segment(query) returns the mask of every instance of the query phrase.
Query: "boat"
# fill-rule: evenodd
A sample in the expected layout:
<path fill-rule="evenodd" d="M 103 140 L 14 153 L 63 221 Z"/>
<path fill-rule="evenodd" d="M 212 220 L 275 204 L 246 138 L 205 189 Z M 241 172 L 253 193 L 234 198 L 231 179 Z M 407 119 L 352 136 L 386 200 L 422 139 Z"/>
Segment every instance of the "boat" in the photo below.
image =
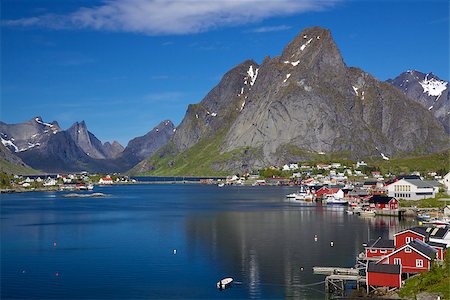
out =
<path fill-rule="evenodd" d="M 351 210 L 346 210 L 347 214 L 349 215 L 353 215 L 354 213 L 354 211 L 350 209 Z"/>
<path fill-rule="evenodd" d="M 220 183 L 219 182 L 218 187 L 224 187 L 225 184 L 224 183 Z"/>
<path fill-rule="evenodd" d="M 233 281 L 233 278 L 229 277 L 227 278 L 225 278 L 217 282 L 217 288 L 221 290 L 226 288 L 230 287 Z"/>
<path fill-rule="evenodd" d="M 371 210 L 361 210 L 359 213 L 360 216 L 365 217 L 372 217 L 376 215 L 375 211 Z"/>
<path fill-rule="evenodd" d="M 425 221 L 421 222 L 424 224 L 431 225 L 438 227 L 445 227 L 449 225 L 450 225 L 450 219 L 442 218 L 434 218 L 432 219 L 427 220 L 429 221 Z"/>
<path fill-rule="evenodd" d="M 329 205 L 348 205 L 348 201 L 347 200 L 335 198 L 334 196 L 328 196 L 326 200 L 326 204 Z"/>

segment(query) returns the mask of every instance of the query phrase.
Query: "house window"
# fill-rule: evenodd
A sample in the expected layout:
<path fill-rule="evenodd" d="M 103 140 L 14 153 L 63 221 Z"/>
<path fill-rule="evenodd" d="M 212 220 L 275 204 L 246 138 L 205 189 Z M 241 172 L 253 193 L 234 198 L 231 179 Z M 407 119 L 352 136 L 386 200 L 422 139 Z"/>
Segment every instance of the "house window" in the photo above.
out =
<path fill-rule="evenodd" d="M 376 249 L 372 249 L 371 247 L 370 252 L 371 253 L 377 253 L 377 250 Z"/>
<path fill-rule="evenodd" d="M 421 259 L 416 259 L 416 267 L 423 267 L 423 260 Z"/>
<path fill-rule="evenodd" d="M 405 253 L 411 253 L 412 252 L 410 248 L 408 246 L 405 250 Z"/>
<path fill-rule="evenodd" d="M 399 258 L 394 258 L 394 264 L 399 265 L 401 265 L 401 259 Z"/>
<path fill-rule="evenodd" d="M 386 249 L 382 249 L 381 251 L 380 249 L 380 253 L 387 253 L 387 250 Z"/>
<path fill-rule="evenodd" d="M 411 237 L 406 237 L 406 243 L 410 243 L 412 239 Z"/>

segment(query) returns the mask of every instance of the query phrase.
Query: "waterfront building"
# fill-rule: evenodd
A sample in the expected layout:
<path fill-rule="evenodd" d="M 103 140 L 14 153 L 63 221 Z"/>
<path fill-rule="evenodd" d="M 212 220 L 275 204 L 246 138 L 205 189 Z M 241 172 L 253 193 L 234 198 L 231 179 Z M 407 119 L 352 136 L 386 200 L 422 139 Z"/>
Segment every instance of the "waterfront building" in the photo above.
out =
<path fill-rule="evenodd" d="M 417 200 L 435 197 L 436 193 L 436 188 L 431 183 L 417 179 L 401 179 L 395 182 L 394 182 L 387 186 L 388 196 L 398 198 L 396 199 Z"/>
<path fill-rule="evenodd" d="M 371 262 L 369 262 L 366 269 L 366 282 L 367 286 L 376 286 L 397 287 L 397 288 L 401 287 L 402 279 L 401 281 L 402 270 L 402 266 L 398 264 L 378 264 Z"/>

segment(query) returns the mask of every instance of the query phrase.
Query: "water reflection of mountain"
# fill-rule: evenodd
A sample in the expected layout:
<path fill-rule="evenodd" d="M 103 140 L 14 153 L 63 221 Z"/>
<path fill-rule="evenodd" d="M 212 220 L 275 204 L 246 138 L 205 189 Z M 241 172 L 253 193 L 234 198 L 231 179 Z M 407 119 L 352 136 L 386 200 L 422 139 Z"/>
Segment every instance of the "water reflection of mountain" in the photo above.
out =
<path fill-rule="evenodd" d="M 328 208 L 319 206 L 310 208 L 288 208 L 260 211 L 229 211 L 206 215 L 195 214 L 187 218 L 186 225 L 189 250 L 193 252 L 200 251 L 213 261 L 212 265 L 218 264 L 226 274 L 243 281 L 248 289 L 249 296 L 258 297 L 263 289 L 266 296 L 282 288 L 286 297 L 306 297 L 319 296 L 324 286 L 316 286 L 317 291 L 297 286 L 322 281 L 324 276 L 312 275 L 312 266 L 354 266 L 355 257 L 362 249 L 362 243 L 366 241 L 369 234 L 373 237 L 382 235 L 388 237 L 391 231 L 396 231 L 399 223 L 396 218 L 375 218 L 368 220 L 346 215 L 343 208 Z M 330 241 L 334 241 L 334 247 L 330 246 Z M 316 234 L 319 241 L 313 241 Z"/>

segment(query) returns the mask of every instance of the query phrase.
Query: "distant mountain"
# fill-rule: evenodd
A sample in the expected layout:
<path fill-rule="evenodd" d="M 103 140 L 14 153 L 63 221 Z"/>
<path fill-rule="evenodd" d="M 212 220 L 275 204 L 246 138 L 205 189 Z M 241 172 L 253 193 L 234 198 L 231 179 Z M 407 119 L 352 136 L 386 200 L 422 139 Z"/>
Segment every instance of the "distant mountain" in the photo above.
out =
<path fill-rule="evenodd" d="M 84 121 L 74 123 L 68 130 L 62 130 L 56 122 L 48 123 L 43 122 L 39 116 L 29 121 L 17 124 L 7 124 L 0 121 L 0 133 L 2 144 L 29 166 L 47 172 L 72 172 L 79 171 L 102 172 L 125 172 L 143 159 L 151 155 L 168 141 L 173 134 L 174 127 L 171 121 L 165 120 L 146 135 L 132 140 L 126 149 L 116 141 L 112 143 L 103 143 L 89 131 Z"/>
<path fill-rule="evenodd" d="M 450 103 L 449 82 L 441 79 L 432 73 L 427 73 L 427 74 L 417 71 L 411 70 L 401 74 L 394 79 L 387 80 L 387 82 L 391 84 L 402 91 L 402 92 L 422 105 L 434 115 L 444 127 L 447 133 L 450 134 Z"/>
<path fill-rule="evenodd" d="M 107 157 L 111 158 L 115 158 L 124 151 L 124 147 L 118 142 L 117 141 L 113 141 L 113 143 L 107 142 L 104 143 L 102 148 L 106 156 Z"/>
<path fill-rule="evenodd" d="M 152 157 L 136 166 L 133 171 L 161 175 L 165 174 L 198 175 L 238 172 L 295 161 L 331 156 L 357 159 L 366 157 L 385 158 L 412 153 L 432 153 L 449 147 L 449 139 L 444 130 L 429 111 L 388 83 L 381 82 L 360 69 L 347 67 L 329 31 L 319 27 L 307 28 L 287 45 L 280 57 L 266 58 L 260 66 L 252 60 L 247 60 L 226 73 L 217 86 L 198 104 L 190 105 L 172 140 Z"/>

